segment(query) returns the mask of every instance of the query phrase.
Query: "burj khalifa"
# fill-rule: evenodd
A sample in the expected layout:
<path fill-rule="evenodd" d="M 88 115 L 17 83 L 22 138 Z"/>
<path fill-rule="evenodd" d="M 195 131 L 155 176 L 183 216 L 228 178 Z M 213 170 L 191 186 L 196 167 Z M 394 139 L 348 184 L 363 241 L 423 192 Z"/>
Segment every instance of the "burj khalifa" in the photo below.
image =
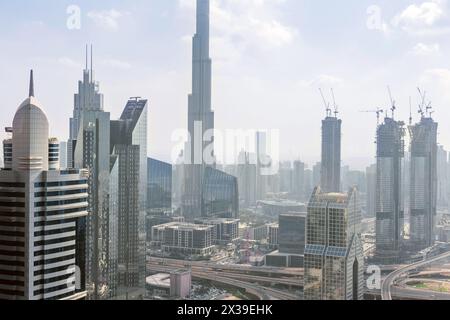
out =
<path fill-rule="evenodd" d="M 198 217 L 202 216 L 202 185 L 206 168 L 215 166 L 214 161 L 214 113 L 211 106 L 211 98 L 212 74 L 211 67 L 212 63 L 209 55 L 210 11 L 210 0 L 197 0 L 196 33 L 193 38 L 192 65 L 192 92 L 188 98 L 188 124 L 189 140 L 185 149 L 185 161 L 186 167 L 184 185 L 184 193 L 182 203 L 182 212 L 186 220 L 193 220 Z"/>

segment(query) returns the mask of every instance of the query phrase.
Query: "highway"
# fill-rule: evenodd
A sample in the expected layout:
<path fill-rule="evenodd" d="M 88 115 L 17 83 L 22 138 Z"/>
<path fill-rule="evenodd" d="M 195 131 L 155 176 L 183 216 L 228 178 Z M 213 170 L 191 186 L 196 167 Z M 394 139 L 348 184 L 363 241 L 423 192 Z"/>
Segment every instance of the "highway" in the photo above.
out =
<path fill-rule="evenodd" d="M 289 293 L 279 290 L 262 286 L 261 282 L 268 285 L 281 284 L 291 287 L 302 287 L 302 274 L 294 274 L 290 272 L 284 273 L 280 270 L 260 268 L 241 268 L 238 266 L 228 266 L 218 265 L 207 262 L 188 262 L 179 260 L 157 259 L 152 258 L 147 264 L 147 270 L 158 272 L 168 272 L 189 266 L 192 272 L 193 278 L 208 280 L 227 285 L 231 285 L 245 290 L 262 300 L 300 300 L 297 295 Z M 248 272 L 261 272 L 261 269 L 268 273 L 274 272 L 279 276 L 284 274 L 284 277 L 274 278 L 259 276 L 248 274 Z"/>
<path fill-rule="evenodd" d="M 428 265 L 450 257 L 450 251 L 435 257 L 430 258 L 426 260 L 409 265 L 396 270 L 387 276 L 382 283 L 381 294 L 383 300 L 392 300 L 392 294 L 391 289 L 396 280 L 397 280 L 403 276 L 416 269 L 425 267 Z M 422 295 L 424 294 L 422 290 Z M 429 292 L 426 293 L 429 294 Z"/>

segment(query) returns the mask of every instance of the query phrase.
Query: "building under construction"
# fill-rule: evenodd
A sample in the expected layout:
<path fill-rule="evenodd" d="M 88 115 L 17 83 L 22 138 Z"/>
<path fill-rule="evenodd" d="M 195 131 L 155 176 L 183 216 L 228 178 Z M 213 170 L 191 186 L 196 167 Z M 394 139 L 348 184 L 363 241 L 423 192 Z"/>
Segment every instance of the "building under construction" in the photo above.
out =
<path fill-rule="evenodd" d="M 418 123 L 409 127 L 411 139 L 411 151 L 410 214 L 410 236 L 411 244 L 418 250 L 432 246 L 435 242 L 436 213 L 437 193 L 437 133 L 438 125 L 431 117 L 431 112 L 429 117 L 422 116 L 421 121 Z"/>
<path fill-rule="evenodd" d="M 376 254 L 377 258 L 385 260 L 391 260 L 399 257 L 399 252 L 402 244 L 404 225 L 404 209 L 401 190 L 402 166 L 402 162 L 405 152 L 405 144 L 404 142 L 405 132 L 404 122 L 395 121 L 393 118 L 386 117 L 383 124 L 379 125 L 377 131 L 377 158 L 376 181 Z"/>
<path fill-rule="evenodd" d="M 336 117 L 327 116 L 322 122 L 322 150 L 321 173 L 321 189 L 325 192 L 339 192 L 341 188 L 340 184 L 341 168 L 341 133 L 342 121 Z"/>

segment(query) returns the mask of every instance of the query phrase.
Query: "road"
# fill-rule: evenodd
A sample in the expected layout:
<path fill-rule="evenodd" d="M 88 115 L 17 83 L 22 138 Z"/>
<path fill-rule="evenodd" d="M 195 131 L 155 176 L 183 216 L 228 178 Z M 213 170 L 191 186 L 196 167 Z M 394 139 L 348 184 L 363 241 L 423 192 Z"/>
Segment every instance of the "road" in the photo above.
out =
<path fill-rule="evenodd" d="M 407 273 L 416 269 L 425 267 L 428 265 L 450 257 L 450 251 L 435 257 L 430 258 L 426 260 L 409 265 L 396 270 L 387 276 L 382 283 L 381 294 L 383 300 L 392 300 L 392 294 L 391 289 L 395 281 L 403 276 L 409 274 Z"/>
<path fill-rule="evenodd" d="M 301 274 L 285 273 L 280 270 L 257 268 L 260 273 L 262 269 L 266 272 L 270 273 L 274 272 L 279 276 L 283 273 L 285 277 L 277 277 L 272 278 L 253 275 L 244 272 L 254 272 L 256 269 L 241 268 L 234 266 L 226 266 L 213 264 L 206 262 L 188 262 L 192 272 L 192 276 L 195 278 L 213 281 L 227 285 L 231 285 L 245 290 L 263 300 L 300 300 L 297 295 L 289 293 L 279 290 L 262 286 L 261 282 L 270 285 L 277 284 L 281 284 L 293 287 L 301 287 L 303 282 Z M 176 260 L 169 260 L 151 259 L 147 264 L 147 269 L 156 272 L 168 272 L 183 268 L 187 265 L 186 261 Z M 221 269 L 218 272 L 217 268 Z"/>

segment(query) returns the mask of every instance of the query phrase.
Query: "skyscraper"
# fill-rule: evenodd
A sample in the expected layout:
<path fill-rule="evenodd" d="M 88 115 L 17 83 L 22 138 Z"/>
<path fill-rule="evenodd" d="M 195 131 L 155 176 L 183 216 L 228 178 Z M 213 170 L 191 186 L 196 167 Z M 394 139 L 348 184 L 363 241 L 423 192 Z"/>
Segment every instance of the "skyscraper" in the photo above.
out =
<path fill-rule="evenodd" d="M 436 214 L 437 190 L 437 136 L 438 124 L 430 117 L 422 117 L 420 123 L 409 127 L 411 138 L 411 159 L 410 192 L 410 238 L 413 245 L 418 249 L 432 246 L 435 242 Z"/>
<path fill-rule="evenodd" d="M 336 117 L 327 116 L 322 122 L 322 149 L 321 172 L 321 189 L 325 192 L 339 192 L 341 188 L 340 184 L 341 172 L 341 131 L 342 121 Z"/>
<path fill-rule="evenodd" d="M 79 222 L 88 214 L 88 172 L 84 170 L 68 170 L 60 171 L 54 162 L 57 157 L 57 150 L 53 148 L 55 140 L 49 139 L 49 126 L 47 118 L 40 104 L 34 96 L 33 74 L 31 74 L 29 97 L 20 105 L 15 115 L 10 133 L 12 134 L 10 149 L 12 155 L 11 168 L 0 171 L 0 229 L 1 241 L 0 264 L 0 299 L 17 300 L 75 300 L 84 298 L 86 294 L 83 288 L 76 286 L 80 275 L 77 268 L 83 252 L 79 250 L 84 241 L 79 229 Z"/>
<path fill-rule="evenodd" d="M 128 101 L 119 120 L 111 122 L 111 132 L 110 136 L 111 142 L 111 154 L 117 156 L 118 166 L 118 273 L 118 285 L 117 298 L 122 299 L 141 299 L 145 294 L 145 246 L 146 236 L 145 223 L 147 204 L 147 176 L 148 172 L 147 163 L 147 100 L 135 98 Z"/>
<path fill-rule="evenodd" d="M 71 168 L 74 164 L 74 152 L 79 130 L 82 113 L 85 110 L 92 110 L 103 111 L 103 95 L 99 91 L 99 84 L 94 81 L 93 60 L 93 51 L 91 45 L 91 68 L 88 67 L 88 49 L 86 45 L 86 61 L 85 68 L 83 71 L 83 80 L 78 82 L 78 92 L 74 96 L 74 105 L 73 116 L 70 120 L 69 137 L 67 144 L 67 167 Z"/>
<path fill-rule="evenodd" d="M 293 199 L 300 201 L 303 201 L 305 196 L 305 165 L 303 162 L 299 161 L 294 161 L 293 168 L 293 188 L 292 193 Z"/>
<path fill-rule="evenodd" d="M 357 190 L 352 188 L 347 194 L 335 193 L 322 193 L 319 186 L 314 192 L 308 205 L 306 226 L 305 273 L 304 296 L 305 300 L 362 300 L 364 292 L 364 260 L 361 236 L 361 213 Z"/>
<path fill-rule="evenodd" d="M 367 189 L 366 196 L 366 216 L 370 218 L 376 217 L 376 208 L 375 204 L 376 194 L 376 175 L 377 169 L 376 171 L 377 166 L 374 164 L 366 168 L 366 184 L 367 182 L 366 191 Z"/>
<path fill-rule="evenodd" d="M 162 216 L 172 212 L 172 189 L 173 165 L 152 158 L 148 158 L 147 194 L 147 209 L 149 214 Z"/>
<path fill-rule="evenodd" d="M 242 151 L 239 156 L 237 171 L 240 201 L 244 208 L 247 208 L 256 205 L 256 192 L 257 194 L 256 182 L 257 166 L 253 158 L 255 155 Z"/>
<path fill-rule="evenodd" d="M 398 122 L 391 118 L 385 118 L 384 123 L 379 126 L 377 130 L 377 158 L 376 189 L 376 247 L 377 255 L 389 258 L 394 258 L 398 257 L 401 244 L 403 238 L 404 218 L 404 208 L 401 188 L 402 184 L 402 160 L 404 156 L 404 139 L 405 131 L 403 122 Z"/>
<path fill-rule="evenodd" d="M 186 147 L 186 165 L 184 187 L 184 193 L 182 202 L 182 213 L 187 220 L 193 220 L 201 215 L 201 196 L 203 179 L 206 167 L 210 166 L 214 166 L 214 149 L 213 145 L 214 141 L 213 133 L 214 125 L 214 113 L 211 106 L 211 80 L 212 76 L 211 67 L 212 63 L 209 54 L 209 22 L 210 4 L 209 0 L 197 0 L 196 33 L 193 38 L 192 65 L 192 92 L 189 96 L 188 101 L 188 121 L 189 141 Z M 204 156 L 207 152 L 210 158 L 205 160 Z M 203 141 L 209 139 L 204 139 L 208 134 L 211 141 Z"/>
<path fill-rule="evenodd" d="M 80 265 L 85 276 L 80 282 L 85 285 L 88 292 L 88 299 L 98 300 L 103 299 L 109 299 L 115 296 L 117 288 L 115 274 L 117 268 L 115 259 L 116 255 L 117 239 L 110 236 L 112 234 L 117 234 L 117 220 L 112 218 L 118 215 L 111 210 L 117 209 L 116 205 L 111 208 L 111 194 L 117 191 L 112 190 L 112 186 L 117 186 L 117 183 L 110 185 L 110 178 L 112 170 L 116 167 L 111 164 L 112 159 L 110 153 L 110 114 L 103 111 L 103 98 L 98 92 L 98 86 L 93 79 L 93 69 L 91 63 L 91 70 L 85 70 L 83 82 L 79 82 L 79 93 L 75 95 L 74 118 L 71 119 L 71 137 L 76 139 L 69 139 L 69 159 L 73 153 L 73 159 L 72 163 L 74 168 L 85 168 L 89 170 L 89 214 L 80 228 L 85 235 L 84 260 Z"/>

